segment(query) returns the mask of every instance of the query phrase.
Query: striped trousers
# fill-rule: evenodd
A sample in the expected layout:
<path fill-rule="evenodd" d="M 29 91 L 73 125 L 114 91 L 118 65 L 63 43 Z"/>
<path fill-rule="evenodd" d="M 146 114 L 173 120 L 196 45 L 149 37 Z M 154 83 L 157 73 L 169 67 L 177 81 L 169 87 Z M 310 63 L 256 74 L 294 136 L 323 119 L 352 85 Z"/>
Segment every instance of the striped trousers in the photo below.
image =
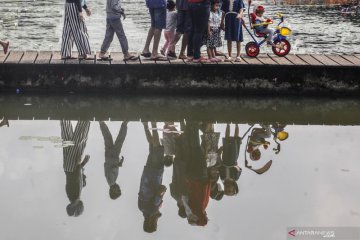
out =
<path fill-rule="evenodd" d="M 91 54 L 91 50 L 89 42 L 89 38 L 86 27 L 85 22 L 81 21 L 79 16 L 79 12 L 75 4 L 76 3 L 65 3 L 65 12 L 63 32 L 62 36 L 61 55 L 63 57 L 70 57 L 72 52 L 73 43 L 74 41 L 80 55 L 84 55 L 88 54 L 89 55 Z"/>
<path fill-rule="evenodd" d="M 90 125 L 90 121 L 79 121 L 76 126 L 74 132 L 71 122 L 68 120 L 61 120 L 60 124 L 61 126 L 61 135 L 63 141 L 72 141 L 75 145 L 63 148 L 63 167 L 65 172 L 74 172 L 77 166 L 81 163 L 82 159 L 81 160 L 87 142 Z"/>

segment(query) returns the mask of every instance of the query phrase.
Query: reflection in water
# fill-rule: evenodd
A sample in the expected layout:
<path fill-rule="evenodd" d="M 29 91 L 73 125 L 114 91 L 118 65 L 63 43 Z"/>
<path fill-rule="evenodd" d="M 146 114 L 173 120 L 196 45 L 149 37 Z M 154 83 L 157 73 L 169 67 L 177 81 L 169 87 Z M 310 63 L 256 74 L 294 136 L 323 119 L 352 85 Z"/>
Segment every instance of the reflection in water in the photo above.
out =
<path fill-rule="evenodd" d="M 84 152 L 86 145 L 88 137 L 90 122 L 88 121 L 79 121 L 76 125 L 74 132 L 71 122 L 67 120 L 61 120 L 61 135 L 63 140 L 68 141 L 72 141 L 75 145 L 63 148 L 63 165 L 64 171 L 66 175 L 66 192 L 70 202 L 66 209 L 69 216 L 77 216 L 81 215 L 84 209 L 84 203 L 80 200 L 81 196 L 82 188 L 86 186 L 86 177 L 84 173 L 84 167 L 89 160 L 90 156 L 86 155 L 82 161 L 82 156 Z"/>
<path fill-rule="evenodd" d="M 66 195 L 70 203 L 66 207 L 67 216 L 83 216 L 75 223 L 69 218 L 61 218 L 61 213 L 54 209 L 49 212 L 60 218 L 66 228 L 76 236 L 82 236 L 91 239 L 94 230 L 88 228 L 89 235 L 79 235 L 86 225 L 80 225 L 83 220 L 87 225 L 89 220 L 96 221 L 89 227 L 101 228 L 98 238 L 116 239 L 121 236 L 129 237 L 135 230 L 137 239 L 143 238 L 140 221 L 145 234 L 152 233 L 162 239 L 233 239 L 240 236 L 242 232 L 234 233 L 229 229 L 237 227 L 245 232 L 240 223 L 244 224 L 246 219 L 255 219 L 245 208 L 267 201 L 278 209 L 285 207 L 285 212 L 300 202 L 299 195 L 294 199 L 280 193 L 286 191 L 279 182 L 289 181 L 290 175 L 283 175 L 287 168 L 295 167 L 313 181 L 308 182 L 304 175 L 297 187 L 303 186 L 302 198 L 310 204 L 309 192 L 313 191 L 309 186 L 315 184 L 318 175 L 306 171 L 311 168 L 303 161 L 281 162 L 282 155 L 289 156 L 289 149 L 294 152 L 301 138 L 304 149 L 308 146 L 301 133 L 308 132 L 306 128 L 318 131 L 319 127 L 303 127 L 301 132 L 296 126 L 288 126 L 284 123 L 256 124 L 219 123 L 185 120 L 171 122 L 148 122 L 138 123 L 123 121 L 119 131 L 119 122 L 60 121 L 61 137 L 60 141 L 74 143 L 69 145 L 62 145 L 63 157 L 63 167 L 66 177 Z M 24 134 L 38 133 L 55 134 L 54 122 L 59 126 L 57 121 L 42 121 L 43 129 L 38 128 L 36 121 L 15 121 L 11 122 L 15 127 L 5 128 L 0 131 L 16 147 L 20 144 L 24 151 L 30 142 L 17 140 Z M 20 200 L 10 200 L 6 198 L 12 191 L 5 187 L 6 194 L 4 200 L 12 209 L 13 201 L 29 202 L 28 194 L 33 191 L 38 192 L 37 188 L 58 196 L 53 182 L 57 176 L 52 169 L 61 167 L 54 162 L 48 169 L 54 179 L 49 179 L 34 183 L 29 193 L 20 194 Z M 301 212 L 294 212 L 298 219 L 282 214 L 288 225 L 297 224 L 323 224 L 324 220 L 312 220 L 312 216 L 323 218 L 324 212 L 308 213 L 307 218 L 302 218 Z M 324 175 L 325 182 L 319 182 L 319 188 L 330 188 L 326 191 L 340 192 L 346 180 L 337 173 L 332 176 Z M 352 200 L 337 199 L 334 203 L 330 198 L 327 203 L 329 207 L 348 202 L 352 219 L 345 224 L 360 223 L 356 213 L 360 210 L 354 204 L 359 195 L 349 195 Z M 37 158 L 59 155 L 58 148 L 45 146 L 42 150 L 31 150 L 33 154 Z M 1 168 L 6 161 L 5 148 L 0 151 L 0 178 L 12 188 L 17 188 L 16 181 L 9 181 Z M 283 234 L 284 226 L 281 219 L 276 219 L 278 226 L 271 225 L 275 234 L 267 239 L 279 239 Z M 130 229 L 116 229 L 108 236 L 106 227 L 112 221 L 116 224 L 122 223 Z M 353 175 L 353 165 L 347 162 L 340 172 L 347 174 L 352 179 L 358 179 L 358 175 Z M 287 199 L 276 207 L 276 203 L 271 198 L 278 187 L 278 197 Z M 109 187 L 109 197 L 101 199 L 105 179 Z M 34 178 L 38 173 L 33 172 L 18 179 L 23 181 Z M 267 221 L 272 220 L 274 216 L 264 211 L 261 216 Z M 337 146 L 340 152 L 347 150 L 346 144 Z M 15 155 L 11 161 L 22 162 L 21 157 Z M 348 140 L 351 146 L 353 136 L 346 135 L 344 141 Z M 117 181 L 118 177 L 122 179 L 123 194 Z M 329 195 L 319 196 L 313 192 L 315 198 L 327 199 Z M 1 209 L 5 211 L 4 216 L 12 218 L 13 214 Z M 332 216 L 334 225 L 338 225 L 337 216 Z M 78 229 L 72 228 L 67 223 L 77 224 Z M 246 239 L 264 239 L 248 235 Z M 333 182 L 332 177 L 343 184 L 337 185 Z M 83 173 L 86 164 L 88 179 Z M 11 135 L 15 135 L 17 143 L 11 140 Z M 111 132 L 116 128 L 115 141 Z M 340 131 L 336 128 L 334 134 L 340 135 Z M 56 240 L 65 237 L 62 232 Z M 137 189 L 137 207 L 141 213 L 136 208 L 135 203 Z M 41 200 L 40 196 L 34 196 L 34 200 Z M 298 210 L 303 211 L 306 207 L 302 205 Z M 119 167 L 124 169 L 119 177 Z M 188 226 L 204 226 L 186 228 L 182 223 Z M 284 149 L 280 148 L 280 144 L 287 145 Z M 317 166 L 316 174 L 322 172 Z M 85 204 L 88 213 L 83 213 Z M 313 167 L 321 163 L 312 162 Z M 0 125 L 7 125 L 4 119 Z M 105 163 L 103 159 L 103 149 L 105 153 Z M 332 164 L 338 166 L 334 158 Z M 166 192 L 168 183 L 170 194 Z M 50 223 L 54 220 L 45 217 Z M 254 216 L 261 211 L 259 207 Z M 39 228 L 30 223 L 35 230 Z M 325 132 L 332 131 L 330 126 Z M 105 149 L 101 146 L 104 139 Z M 103 164 L 104 174 L 100 170 Z M 111 204 L 104 204 L 107 199 Z M 20 214 L 20 221 L 25 216 Z M 127 164 L 123 167 L 124 158 Z M 257 229 L 260 233 L 266 230 Z M 290 139 L 288 131 L 293 135 Z M 91 154 L 92 160 L 88 163 Z M 86 186 L 86 191 L 81 191 Z"/>

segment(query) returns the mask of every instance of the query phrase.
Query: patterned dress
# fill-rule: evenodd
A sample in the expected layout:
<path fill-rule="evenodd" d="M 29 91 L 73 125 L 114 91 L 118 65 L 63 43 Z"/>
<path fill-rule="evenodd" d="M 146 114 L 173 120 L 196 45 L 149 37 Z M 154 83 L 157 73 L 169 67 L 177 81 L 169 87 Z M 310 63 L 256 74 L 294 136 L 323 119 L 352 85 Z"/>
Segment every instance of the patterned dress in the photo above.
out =
<path fill-rule="evenodd" d="M 241 20 L 237 19 L 237 14 L 241 9 L 245 9 L 245 6 L 242 0 L 224 0 L 222 5 L 221 8 L 225 15 L 225 40 L 241 42 L 243 41 L 243 37 L 242 24 Z"/>
<path fill-rule="evenodd" d="M 220 15 L 216 12 L 210 12 L 209 22 L 210 26 L 210 30 L 211 34 L 210 36 L 206 36 L 204 43 L 208 48 L 213 48 L 220 47 L 222 46 L 221 31 L 220 27 L 221 21 L 221 15 Z"/>

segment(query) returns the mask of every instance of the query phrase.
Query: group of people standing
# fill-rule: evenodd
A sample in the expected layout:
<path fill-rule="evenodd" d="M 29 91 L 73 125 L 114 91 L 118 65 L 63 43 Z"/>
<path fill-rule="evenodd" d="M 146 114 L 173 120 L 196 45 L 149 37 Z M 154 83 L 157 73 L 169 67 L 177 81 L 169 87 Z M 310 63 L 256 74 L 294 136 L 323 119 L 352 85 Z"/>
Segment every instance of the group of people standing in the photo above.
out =
<path fill-rule="evenodd" d="M 151 22 L 144 48 L 141 53 L 143 57 L 158 61 L 167 60 L 171 58 L 187 59 L 194 62 L 221 61 L 215 48 L 222 46 L 222 42 L 221 31 L 225 30 L 225 38 L 228 48 L 228 56 L 225 61 L 232 61 L 232 42 L 236 42 L 237 50 L 235 61 L 241 61 L 240 54 L 241 43 L 243 39 L 242 29 L 243 13 L 245 6 L 242 0 L 175 0 L 145 0 L 149 11 Z M 67 59 L 72 58 L 71 52 L 74 42 L 79 52 L 79 59 L 92 59 L 88 33 L 87 32 L 83 11 L 89 16 L 92 14 L 85 0 L 66 0 L 63 32 L 61 50 L 61 55 L 63 59 Z M 104 40 L 98 57 L 103 60 L 108 60 L 108 56 L 107 52 L 114 37 L 115 33 L 119 39 L 125 61 L 133 60 L 137 60 L 139 56 L 134 56 L 129 53 L 128 42 L 123 27 L 121 18 L 125 19 L 125 11 L 121 4 L 121 0 L 107 0 L 106 7 L 106 31 Z M 201 56 L 201 49 L 202 45 L 207 45 L 208 59 Z M 166 42 L 159 52 L 159 46 L 163 29 Z M 182 37 L 181 49 L 178 56 L 176 55 L 175 46 Z M 152 48 L 150 52 L 150 45 L 152 41 Z"/>

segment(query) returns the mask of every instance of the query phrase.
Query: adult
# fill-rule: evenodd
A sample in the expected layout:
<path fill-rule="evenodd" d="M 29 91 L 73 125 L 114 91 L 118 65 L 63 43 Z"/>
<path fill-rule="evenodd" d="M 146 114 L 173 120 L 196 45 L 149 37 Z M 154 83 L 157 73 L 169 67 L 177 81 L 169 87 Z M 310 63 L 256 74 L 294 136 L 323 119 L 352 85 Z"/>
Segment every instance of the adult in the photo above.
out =
<path fill-rule="evenodd" d="M 160 143 L 159 135 L 156 129 L 156 122 L 151 122 L 153 130 L 152 135 L 148 127 L 148 123 L 143 123 L 146 136 L 149 146 L 149 153 L 146 164 L 142 173 L 140 187 L 138 197 L 138 206 L 139 210 L 143 213 L 144 218 L 143 229 L 146 232 L 151 233 L 157 231 L 157 225 L 158 219 L 162 216 L 159 210 L 161 206 L 163 201 L 163 197 L 166 191 L 166 187 L 162 183 L 163 176 L 164 170 L 164 147 Z"/>
<path fill-rule="evenodd" d="M 91 11 L 87 6 L 84 0 L 66 0 L 65 7 L 64 25 L 63 30 L 62 38 L 61 53 L 62 59 L 67 59 L 71 58 L 73 45 L 74 41 L 79 53 L 78 59 L 91 59 L 91 51 L 87 29 L 85 23 L 85 17 L 83 13 L 83 8 L 88 16 L 91 16 Z"/>
<path fill-rule="evenodd" d="M 109 48 L 113 40 L 115 32 L 119 40 L 122 51 L 124 55 L 124 61 L 132 60 L 136 60 L 139 58 L 131 55 L 128 51 L 128 41 L 124 31 L 121 19 L 121 15 L 125 20 L 125 12 L 121 5 L 121 0 L 107 0 L 106 11 L 107 18 L 106 19 L 107 24 L 106 27 L 106 32 L 104 40 L 99 55 L 100 58 L 104 60 L 109 59 L 105 55 Z"/>
<path fill-rule="evenodd" d="M 9 47 L 9 42 L 0 41 L 0 45 L 2 46 L 4 54 L 7 54 Z"/>
<path fill-rule="evenodd" d="M 188 45 L 189 33 L 190 35 L 191 27 L 191 20 L 188 5 L 188 0 L 176 0 L 177 16 L 177 21 L 176 34 L 174 39 L 170 46 L 170 49 L 168 55 L 170 57 L 176 57 L 175 48 L 176 45 L 182 36 L 182 40 L 181 47 L 179 55 L 179 59 L 186 59 L 185 51 Z"/>
<path fill-rule="evenodd" d="M 202 44 L 203 36 L 207 29 L 210 13 L 210 4 L 208 0 L 188 0 L 189 6 L 189 10 L 191 21 L 191 31 L 189 39 L 188 55 L 193 56 L 193 62 L 197 63 L 202 62 L 206 62 L 207 60 L 201 56 L 201 51 L 200 51 Z"/>
<path fill-rule="evenodd" d="M 82 188 L 86 185 L 85 176 L 83 172 L 85 164 L 89 161 L 90 156 L 86 155 L 82 161 L 82 156 L 86 146 L 90 124 L 90 121 L 79 121 L 76 126 L 74 132 L 71 122 L 68 120 L 63 120 L 60 122 L 61 126 L 61 134 L 63 141 L 68 141 L 73 143 L 73 146 L 68 146 L 63 148 L 63 167 L 66 177 L 66 192 L 70 202 L 66 208 L 68 215 L 76 217 L 82 214 L 84 207 L 81 197 Z"/>
<path fill-rule="evenodd" d="M 120 160 L 120 155 L 121 151 L 127 132 L 127 123 L 125 120 L 122 124 L 118 135 L 114 143 L 113 138 L 105 122 L 101 121 L 99 123 L 102 134 L 104 138 L 105 150 L 105 159 L 104 168 L 105 176 L 109 186 L 109 194 L 110 198 L 114 200 L 121 196 L 121 191 L 120 186 L 116 182 L 119 172 L 119 167 L 121 167 L 124 159 L 123 156 Z"/>
<path fill-rule="evenodd" d="M 163 61 L 167 60 L 167 57 L 162 56 L 158 53 L 158 49 L 161 36 L 162 30 L 166 28 L 166 0 L 146 0 L 146 4 L 149 9 L 151 20 L 151 26 L 148 32 L 148 34 L 144 48 L 141 54 L 141 56 L 148 58 L 152 60 Z M 149 48 L 152 40 L 154 38 L 152 53 Z"/>

